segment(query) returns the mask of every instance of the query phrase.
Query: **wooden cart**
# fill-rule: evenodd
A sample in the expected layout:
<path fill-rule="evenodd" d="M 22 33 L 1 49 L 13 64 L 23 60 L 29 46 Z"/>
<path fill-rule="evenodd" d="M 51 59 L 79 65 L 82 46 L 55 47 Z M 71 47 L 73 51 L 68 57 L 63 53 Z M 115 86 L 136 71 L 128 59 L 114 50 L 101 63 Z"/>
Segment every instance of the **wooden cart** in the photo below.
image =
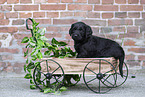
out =
<path fill-rule="evenodd" d="M 105 93 L 112 89 L 113 88 L 120 86 L 127 80 L 128 74 L 128 69 L 126 64 L 124 62 L 123 67 L 123 77 L 121 77 L 119 72 L 118 69 L 118 63 L 115 59 L 111 57 L 112 58 L 66 58 L 62 59 L 58 58 L 48 58 L 42 59 L 42 61 L 36 66 L 34 70 L 33 75 L 34 82 L 39 89 L 43 91 L 44 85 L 50 86 L 55 83 L 62 83 L 63 86 L 65 76 L 72 74 L 76 74 L 83 75 L 83 79 L 86 86 L 92 91 L 96 93 Z M 38 81 L 35 80 L 39 77 L 40 80 Z M 77 83 L 79 81 L 74 81 L 74 83 Z"/>

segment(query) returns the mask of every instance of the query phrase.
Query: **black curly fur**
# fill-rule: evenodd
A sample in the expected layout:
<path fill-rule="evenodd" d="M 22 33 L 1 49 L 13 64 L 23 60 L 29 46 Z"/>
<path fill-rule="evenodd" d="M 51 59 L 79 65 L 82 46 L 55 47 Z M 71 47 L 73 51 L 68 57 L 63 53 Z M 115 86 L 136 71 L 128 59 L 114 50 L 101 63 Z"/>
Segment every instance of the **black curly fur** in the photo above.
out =
<path fill-rule="evenodd" d="M 114 57 L 116 60 L 119 59 L 119 68 L 120 74 L 123 78 L 123 70 L 122 72 L 123 65 L 125 54 L 123 48 L 116 42 L 112 40 L 104 38 L 98 37 L 91 34 L 93 33 L 91 27 L 82 22 L 78 22 L 73 24 L 72 23 L 71 29 L 70 27 L 69 33 L 72 38 L 74 41 L 74 47 L 77 53 L 77 58 L 89 58 L 106 57 Z"/>

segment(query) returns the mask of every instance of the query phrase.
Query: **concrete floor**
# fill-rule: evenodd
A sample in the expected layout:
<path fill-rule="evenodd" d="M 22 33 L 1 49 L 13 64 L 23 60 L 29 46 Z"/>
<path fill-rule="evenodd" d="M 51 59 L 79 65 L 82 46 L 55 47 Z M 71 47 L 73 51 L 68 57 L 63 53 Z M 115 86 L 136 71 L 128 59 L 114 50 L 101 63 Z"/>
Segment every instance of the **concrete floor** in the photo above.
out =
<path fill-rule="evenodd" d="M 49 97 L 47 96 L 52 97 L 86 97 L 105 97 L 144 97 L 145 93 L 145 69 L 141 69 L 143 70 L 137 70 L 135 74 L 136 78 L 131 78 L 132 74 L 129 74 L 127 81 L 122 86 L 115 88 L 112 89 L 108 92 L 104 94 L 97 94 L 89 90 L 84 83 L 83 79 L 81 79 L 81 80 L 76 86 L 68 88 L 68 91 L 63 92 L 58 96 L 59 95 L 49 94 L 45 94 L 41 92 L 40 93 L 38 89 L 34 90 L 31 90 L 29 87 L 29 80 L 24 79 L 22 76 L 1 76 L 0 79 L 0 97 Z"/>

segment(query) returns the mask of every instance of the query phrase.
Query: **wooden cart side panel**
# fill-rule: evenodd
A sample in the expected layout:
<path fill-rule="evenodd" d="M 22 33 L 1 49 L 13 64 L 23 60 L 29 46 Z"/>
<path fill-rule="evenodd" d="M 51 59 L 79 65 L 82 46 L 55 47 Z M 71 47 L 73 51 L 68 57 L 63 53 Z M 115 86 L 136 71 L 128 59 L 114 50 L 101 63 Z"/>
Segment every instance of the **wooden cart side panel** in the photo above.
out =
<path fill-rule="evenodd" d="M 65 74 L 82 74 L 84 69 L 86 65 L 90 62 L 89 66 L 89 70 L 90 69 L 93 71 L 98 72 L 99 66 L 99 59 L 102 59 L 101 64 L 101 68 L 102 72 L 104 72 L 111 69 L 111 65 L 108 62 L 112 63 L 114 59 L 115 58 L 110 57 L 112 58 L 66 58 L 62 59 L 58 58 L 46 58 L 41 60 L 53 60 L 59 64 L 60 64 L 63 69 Z M 50 68 L 49 68 L 52 73 L 57 67 L 56 63 L 55 63 L 52 61 L 48 61 L 48 64 Z M 46 63 L 45 61 L 41 63 L 42 67 L 42 71 L 46 72 L 47 68 L 46 70 L 47 66 L 46 68 Z M 55 74 L 60 74 L 62 73 L 61 69 L 60 69 L 56 71 Z M 87 72 L 86 70 L 86 74 L 91 74 L 91 72 L 89 71 Z M 94 60 L 96 61 L 93 61 Z"/>

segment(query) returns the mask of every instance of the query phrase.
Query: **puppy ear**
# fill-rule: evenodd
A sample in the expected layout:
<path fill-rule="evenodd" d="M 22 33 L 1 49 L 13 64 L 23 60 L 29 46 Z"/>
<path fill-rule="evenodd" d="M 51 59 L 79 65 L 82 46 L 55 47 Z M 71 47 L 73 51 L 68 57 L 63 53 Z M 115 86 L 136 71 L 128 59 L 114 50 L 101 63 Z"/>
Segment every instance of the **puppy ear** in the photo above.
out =
<path fill-rule="evenodd" d="M 69 28 L 69 33 L 71 37 L 73 26 L 74 28 L 74 24 L 72 24 L 70 30 Z"/>
<path fill-rule="evenodd" d="M 91 27 L 87 25 L 86 26 L 86 38 L 90 37 L 92 34 L 93 33 Z"/>

